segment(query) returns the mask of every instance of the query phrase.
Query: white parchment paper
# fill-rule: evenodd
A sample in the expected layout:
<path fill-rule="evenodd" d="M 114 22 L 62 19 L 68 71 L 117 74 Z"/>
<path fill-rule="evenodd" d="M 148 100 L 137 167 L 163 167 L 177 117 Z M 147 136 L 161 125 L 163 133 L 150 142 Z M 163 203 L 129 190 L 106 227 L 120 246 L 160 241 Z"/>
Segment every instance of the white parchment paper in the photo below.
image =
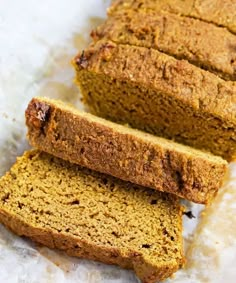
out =
<path fill-rule="evenodd" d="M 21 155 L 28 146 L 25 136 L 26 130 L 24 123 L 24 111 L 28 102 L 33 96 L 40 95 L 58 98 L 71 103 L 81 108 L 78 91 L 73 84 L 74 72 L 70 64 L 71 58 L 88 44 L 90 30 L 104 20 L 106 7 L 109 5 L 109 1 L 96 0 L 54 0 L 40 1 L 32 0 L 10 1 L 0 0 L 0 175 L 4 174 L 15 161 L 16 156 Z M 191 220 L 184 217 L 184 234 L 187 262 L 186 268 L 176 273 L 175 277 L 166 281 L 172 283 L 219 283 L 223 282 L 234 283 L 236 276 L 236 228 L 236 164 L 231 164 L 229 171 L 229 176 L 212 206 L 206 209 L 199 205 L 187 204 L 197 218 Z M 89 261 L 71 258 L 60 252 L 50 250 L 44 247 L 38 246 L 25 239 L 17 237 L 0 225 L 0 283 L 18 283 L 74 282 L 83 283 L 134 283 L 138 281 L 133 273 L 119 268 Z M 204 214 L 199 213 L 204 208 Z"/>

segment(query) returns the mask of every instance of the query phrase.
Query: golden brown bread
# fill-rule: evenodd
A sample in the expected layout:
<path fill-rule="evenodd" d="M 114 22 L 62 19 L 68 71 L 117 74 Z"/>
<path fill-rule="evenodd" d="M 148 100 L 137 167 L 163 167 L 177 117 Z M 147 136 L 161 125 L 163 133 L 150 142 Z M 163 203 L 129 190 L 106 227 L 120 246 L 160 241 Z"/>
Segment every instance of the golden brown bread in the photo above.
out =
<path fill-rule="evenodd" d="M 135 11 L 127 9 L 126 13 L 120 14 L 116 14 L 106 20 L 104 24 L 97 28 L 92 32 L 92 36 L 95 41 L 105 38 L 119 44 L 127 44 L 135 46 L 139 46 L 149 48 L 153 48 L 179 59 L 185 59 L 197 66 L 212 72 L 227 80 L 236 80 L 236 36 L 224 28 L 220 27 L 195 19 L 181 16 L 176 14 L 160 11 L 156 11 L 145 13 L 141 10 Z"/>
<path fill-rule="evenodd" d="M 133 269 L 144 283 L 154 283 L 168 277 L 183 264 L 182 229 L 182 210 L 177 197 L 135 186 L 108 176 L 90 171 L 38 151 L 29 151 L 19 158 L 16 163 L 6 175 L 0 179 L 0 222 L 20 236 L 26 236 L 37 242 L 49 247 L 63 250 L 70 255 L 104 262 L 110 264 L 116 264 L 128 269 Z"/>
<path fill-rule="evenodd" d="M 115 14 L 124 14 L 128 10 L 138 11 L 142 10 L 146 12 L 154 11 L 158 11 L 162 10 L 188 17 L 193 18 L 199 19 L 203 21 L 211 23 L 217 26 L 222 26 L 226 28 L 233 33 L 236 34 L 236 18 L 235 14 L 236 8 L 236 0 L 157 0 L 116 0 L 111 6 L 108 11 L 108 13 L 111 17 Z"/>
<path fill-rule="evenodd" d="M 101 40 L 90 46 L 86 51 L 79 54 L 74 60 L 74 64 L 77 74 L 76 81 L 81 91 L 84 102 L 92 113 L 107 119 L 122 123 L 129 123 L 132 127 L 147 131 L 201 149 L 205 149 L 230 161 L 236 157 L 236 113 L 235 109 L 236 99 L 236 83 L 222 80 L 217 76 L 207 71 L 201 69 L 183 60 L 179 60 L 153 49 L 128 45 L 118 44 L 105 40 Z"/>
<path fill-rule="evenodd" d="M 210 202 L 217 192 L 222 183 L 226 168 L 226 161 L 219 157 L 190 148 L 162 138 L 156 137 L 146 133 L 113 123 L 68 106 L 62 102 L 45 98 L 34 98 L 30 102 L 26 111 L 26 123 L 28 127 L 28 137 L 31 145 L 56 156 L 100 172 L 112 175 L 121 179 L 162 191 L 172 193 L 191 201 L 202 203 Z"/>

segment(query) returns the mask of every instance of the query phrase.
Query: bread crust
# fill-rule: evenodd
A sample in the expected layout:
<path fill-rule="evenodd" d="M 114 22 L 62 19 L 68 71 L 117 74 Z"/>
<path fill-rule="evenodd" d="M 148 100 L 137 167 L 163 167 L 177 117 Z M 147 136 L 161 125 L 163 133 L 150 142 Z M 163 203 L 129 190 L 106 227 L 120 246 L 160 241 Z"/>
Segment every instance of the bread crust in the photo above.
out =
<path fill-rule="evenodd" d="M 179 59 L 184 59 L 199 67 L 214 73 L 226 80 L 236 81 L 236 55 L 235 51 L 236 43 L 236 36 L 223 27 L 215 26 L 209 23 L 192 18 L 185 17 L 164 11 L 155 11 L 147 13 L 140 11 L 127 10 L 122 14 L 114 15 L 106 20 L 104 24 L 94 30 L 91 34 L 94 41 L 105 38 L 119 44 L 125 44 L 155 49 Z"/>
<path fill-rule="evenodd" d="M 108 14 L 112 16 L 116 14 L 124 14 L 128 10 L 138 11 L 142 10 L 148 13 L 154 11 L 158 11 L 162 10 L 187 17 L 194 18 L 207 22 L 214 24 L 214 25 L 227 28 L 232 33 L 236 34 L 236 16 L 235 18 L 236 2 L 233 0 L 226 0 L 222 1 L 214 0 L 183 0 L 159 0 L 158 2 L 155 0 L 116 0 L 111 6 L 108 10 Z"/>

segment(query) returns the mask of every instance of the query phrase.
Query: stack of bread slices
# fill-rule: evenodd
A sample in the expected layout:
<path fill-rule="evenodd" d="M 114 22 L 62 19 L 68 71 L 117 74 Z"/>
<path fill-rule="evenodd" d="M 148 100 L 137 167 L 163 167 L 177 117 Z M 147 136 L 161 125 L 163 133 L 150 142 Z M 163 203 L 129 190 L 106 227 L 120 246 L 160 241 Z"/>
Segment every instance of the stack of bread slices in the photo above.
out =
<path fill-rule="evenodd" d="M 224 4 L 218 11 L 218 0 L 186 1 L 122 0 L 114 2 L 108 13 L 107 21 L 92 32 L 93 42 L 73 60 L 77 75 L 76 82 L 79 86 L 86 106 L 92 114 L 83 112 L 63 102 L 35 96 L 30 102 L 25 112 L 29 143 L 36 149 L 26 152 L 0 181 L 0 222 L 20 236 L 26 236 L 41 244 L 66 251 L 69 255 L 92 259 L 134 270 L 143 283 L 153 283 L 168 278 L 184 264 L 182 237 L 182 217 L 184 210 L 180 203 L 181 198 L 206 205 L 213 201 L 225 175 L 227 163 L 236 156 L 236 57 L 235 53 L 236 39 L 236 22 L 233 9 Z M 212 2 L 209 7 L 202 2 Z M 216 9 L 219 17 L 215 16 Z"/>

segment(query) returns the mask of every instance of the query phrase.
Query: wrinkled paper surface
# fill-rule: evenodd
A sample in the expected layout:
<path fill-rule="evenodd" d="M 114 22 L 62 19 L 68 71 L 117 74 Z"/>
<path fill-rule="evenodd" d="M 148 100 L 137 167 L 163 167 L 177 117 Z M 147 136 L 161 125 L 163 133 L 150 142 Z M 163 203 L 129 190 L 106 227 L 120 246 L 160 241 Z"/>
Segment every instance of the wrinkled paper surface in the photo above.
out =
<path fill-rule="evenodd" d="M 81 109 L 78 90 L 73 84 L 74 72 L 70 64 L 71 58 L 88 44 L 90 30 L 95 26 L 101 23 L 105 16 L 105 11 L 110 1 L 94 0 L 79 1 L 75 0 L 52 0 L 44 1 L 28 0 L 14 1 L 14 6 L 11 1 L 0 0 L 0 134 L 0 175 L 4 174 L 28 146 L 25 136 L 26 130 L 24 123 L 24 111 L 29 101 L 33 96 L 40 95 L 58 98 L 72 103 Z M 170 283 L 235 282 L 236 272 L 234 268 L 236 261 L 236 204 L 236 164 L 231 164 L 228 179 L 212 206 L 204 210 L 203 214 L 199 213 L 204 207 L 200 205 L 185 203 L 197 218 L 190 220 L 184 216 L 184 237 L 187 262 L 186 268 L 177 272 L 174 278 L 166 281 Z M 80 283 L 132 283 L 139 282 L 131 271 L 126 271 L 119 268 L 98 263 L 69 257 L 59 251 L 53 251 L 41 246 L 36 245 L 30 241 L 16 236 L 0 225 L 0 282 L 17 283 L 47 283 L 51 282 L 64 283 L 75 282 Z"/>

